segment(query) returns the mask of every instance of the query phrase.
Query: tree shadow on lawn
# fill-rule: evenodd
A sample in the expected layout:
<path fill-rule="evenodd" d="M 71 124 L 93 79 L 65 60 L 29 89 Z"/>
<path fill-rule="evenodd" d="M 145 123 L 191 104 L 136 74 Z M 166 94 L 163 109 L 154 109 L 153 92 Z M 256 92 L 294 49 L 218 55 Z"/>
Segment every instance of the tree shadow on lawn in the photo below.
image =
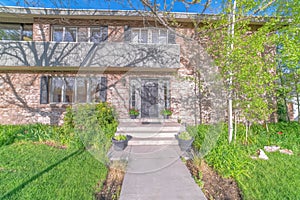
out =
<path fill-rule="evenodd" d="M 54 168 L 58 165 L 61 164 L 70 158 L 74 156 L 76 156 L 82 154 L 84 151 L 84 149 L 78 149 L 78 150 L 74 152 L 63 158 L 57 162 L 51 165 L 42 171 L 38 173 L 33 176 L 28 180 L 24 182 L 15 188 L 5 194 L 3 195 L 5 196 L 0 197 L 0 199 L 3 199 L 8 198 L 15 194 L 22 189 L 27 185 L 38 178 L 43 175 L 43 174 L 48 172 Z"/>

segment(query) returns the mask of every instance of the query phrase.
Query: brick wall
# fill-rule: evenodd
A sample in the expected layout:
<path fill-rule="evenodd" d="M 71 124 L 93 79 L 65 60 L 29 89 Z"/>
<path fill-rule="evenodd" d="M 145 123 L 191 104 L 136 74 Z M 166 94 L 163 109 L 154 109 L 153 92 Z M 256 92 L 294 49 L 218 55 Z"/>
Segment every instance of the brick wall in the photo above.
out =
<path fill-rule="evenodd" d="M 170 81 L 171 106 L 174 111 L 171 117 L 187 123 L 193 124 L 200 121 L 200 116 L 203 122 L 209 122 L 211 119 L 212 102 L 208 95 L 215 80 L 212 74 L 217 73 L 213 68 L 211 60 L 203 48 L 188 41 L 177 36 L 176 43 L 181 45 L 180 48 L 181 53 L 180 58 L 180 67 L 176 73 L 172 74 L 165 74 L 158 72 L 154 72 L 145 74 L 119 73 L 104 74 L 108 79 L 108 86 L 107 101 L 111 103 L 118 111 L 119 118 L 128 118 L 129 100 L 129 81 L 130 77 L 135 76 L 151 78 L 157 78 L 168 77 Z M 40 104 L 40 78 L 43 74 L 25 73 L 10 73 L 8 74 L 1 74 L 0 81 L 2 80 L 1 90 L 0 109 L 0 124 L 17 124 L 32 123 L 61 124 L 67 104 Z M 135 27 L 149 26 L 149 22 L 145 21 L 99 20 L 67 19 L 35 19 L 34 24 L 33 39 L 36 41 L 49 41 L 51 36 L 51 28 L 50 24 L 73 25 L 83 25 L 87 26 L 94 25 L 108 25 L 109 41 L 114 42 L 119 42 L 123 41 L 124 29 L 124 25 Z M 202 81 L 206 83 L 200 88 L 194 80 L 196 70 L 201 67 L 205 76 Z M 193 35 L 193 29 L 177 28 L 175 31 L 187 37 Z M 199 104 L 199 96 L 202 95 L 202 100 Z M 200 105 L 202 109 L 202 113 L 200 115 Z"/>
<path fill-rule="evenodd" d="M 67 105 L 44 105 L 40 104 L 40 74 L 28 74 L 24 73 L 6 74 L 1 73 L 0 76 L 2 83 L 0 90 L 0 124 L 21 124 L 34 123 L 55 124 L 59 124 L 62 122 L 63 112 L 66 106 Z"/>
<path fill-rule="evenodd" d="M 50 41 L 51 33 L 50 24 L 34 23 L 33 26 L 33 41 Z"/>
<path fill-rule="evenodd" d="M 0 90 L 0 124 L 22 124 L 33 123 L 56 124 L 62 124 L 65 110 L 68 104 L 58 103 L 44 104 L 40 104 L 40 79 L 42 75 L 50 75 L 52 74 L 13 73 L 15 74 L 0 74 L 1 85 Z M 139 75 L 119 73 L 114 74 L 96 75 L 93 76 L 107 76 L 108 82 L 107 101 L 115 107 L 118 113 L 118 118 L 128 118 L 129 102 L 129 80 L 131 77 L 154 78 L 161 78 L 166 77 L 170 78 L 171 104 L 174 111 L 172 118 L 176 119 L 180 119 L 184 122 L 193 123 L 195 119 L 199 119 L 197 111 L 199 110 L 193 93 L 188 93 L 185 91 L 194 91 L 195 84 L 193 82 L 180 80 L 170 74 L 166 76 L 157 74 Z M 54 74 L 52 75 L 64 76 L 73 76 L 76 74 Z"/>

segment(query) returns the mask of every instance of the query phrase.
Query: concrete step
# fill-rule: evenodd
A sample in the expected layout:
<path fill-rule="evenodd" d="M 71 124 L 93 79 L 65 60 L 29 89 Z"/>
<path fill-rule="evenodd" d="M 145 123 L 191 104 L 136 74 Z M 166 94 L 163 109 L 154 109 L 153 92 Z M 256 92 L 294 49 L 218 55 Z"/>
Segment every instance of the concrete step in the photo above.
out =
<path fill-rule="evenodd" d="M 128 123 L 137 122 L 139 123 L 144 122 L 169 122 L 177 123 L 178 120 L 176 119 L 159 119 L 155 118 L 151 119 L 152 118 L 145 118 L 133 119 L 125 118 L 127 119 L 123 118 L 125 119 L 119 119 L 119 122 L 122 122 L 120 123 L 124 122 Z"/>
<path fill-rule="evenodd" d="M 163 121 L 159 121 L 156 119 L 146 121 L 145 119 L 136 119 L 132 120 L 130 119 L 128 120 L 124 120 L 120 121 L 117 130 L 116 135 L 122 134 L 125 135 L 130 135 L 132 138 L 129 140 L 128 145 L 178 145 L 178 141 L 175 139 L 175 135 L 182 131 L 185 128 L 173 120 Z"/>
<path fill-rule="evenodd" d="M 123 134 L 124 135 L 129 135 L 135 138 L 171 138 L 176 137 L 174 136 L 178 133 L 176 132 L 158 132 L 160 133 L 154 132 L 130 132 L 126 133 L 122 132 L 116 132 L 115 135 Z"/>
<path fill-rule="evenodd" d="M 139 128 L 132 128 L 120 127 L 122 128 L 118 128 L 117 131 L 118 134 L 122 134 L 126 135 L 126 134 L 130 135 L 135 134 L 170 134 L 168 133 L 177 134 L 179 131 L 180 133 L 180 128 L 174 128 L 170 129 L 162 128 L 151 128 L 147 129 Z"/>
<path fill-rule="evenodd" d="M 126 123 L 122 122 L 121 124 L 120 122 L 117 130 L 123 132 L 177 132 L 181 130 L 183 128 L 180 124 L 171 122 L 166 123 L 162 123 L 158 122 L 159 123 L 145 122 L 147 123 L 134 122 Z"/>
<path fill-rule="evenodd" d="M 128 141 L 128 145 L 133 145 L 131 146 L 140 145 L 178 145 L 178 141 L 174 138 L 132 138 L 132 139 Z"/>

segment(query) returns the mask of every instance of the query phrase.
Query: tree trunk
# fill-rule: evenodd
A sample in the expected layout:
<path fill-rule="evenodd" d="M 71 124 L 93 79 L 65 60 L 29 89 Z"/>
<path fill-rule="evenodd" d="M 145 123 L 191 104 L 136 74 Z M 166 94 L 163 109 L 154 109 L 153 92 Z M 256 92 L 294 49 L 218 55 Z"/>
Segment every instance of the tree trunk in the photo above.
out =
<path fill-rule="evenodd" d="M 248 141 L 248 122 L 246 120 L 246 131 L 245 135 L 246 139 L 246 144 Z"/>
<path fill-rule="evenodd" d="M 232 109 L 233 111 L 232 104 L 232 100 L 233 92 L 231 88 L 230 89 L 229 93 L 228 106 L 228 139 L 229 143 L 231 143 L 233 135 L 233 116 Z M 234 38 L 235 19 L 236 4 L 236 0 L 234 0 L 232 8 L 231 13 L 229 16 L 229 20 L 230 22 L 228 28 L 228 34 L 231 35 L 232 39 Z M 229 87 L 233 86 L 232 85 L 232 73 L 233 72 L 229 71 Z M 234 44 L 235 43 L 231 42 L 230 46 L 230 50 L 231 52 L 234 48 Z"/>
<path fill-rule="evenodd" d="M 298 85 L 296 84 L 298 84 L 296 81 L 295 86 L 296 100 L 297 105 L 298 117 L 297 115 L 298 119 L 298 123 L 300 123 L 300 115 L 299 117 L 300 113 L 300 98 L 298 90 Z"/>
<path fill-rule="evenodd" d="M 284 101 L 286 112 L 287 121 L 290 122 L 289 112 L 287 102 L 286 97 L 284 97 Z"/>
<path fill-rule="evenodd" d="M 236 144 L 237 127 L 237 113 L 235 110 L 234 119 L 234 141 Z"/>
<path fill-rule="evenodd" d="M 198 84 L 199 82 L 198 87 L 199 103 L 199 114 L 200 124 L 201 124 L 203 123 L 202 118 L 202 101 L 201 86 L 201 76 L 200 71 L 197 72 L 198 80 Z"/>

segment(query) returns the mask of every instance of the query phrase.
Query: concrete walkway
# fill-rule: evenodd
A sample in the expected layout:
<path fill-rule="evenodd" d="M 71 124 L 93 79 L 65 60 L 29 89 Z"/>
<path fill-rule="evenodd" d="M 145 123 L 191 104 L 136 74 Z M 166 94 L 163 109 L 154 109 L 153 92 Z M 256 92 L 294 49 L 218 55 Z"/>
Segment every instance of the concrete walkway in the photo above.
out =
<path fill-rule="evenodd" d="M 128 164 L 127 171 L 125 175 L 121 191 L 120 200 L 204 200 L 206 199 L 203 193 L 191 176 L 190 173 L 180 158 L 181 151 L 178 146 L 174 145 L 166 146 L 130 146 L 125 149 L 128 153 Z"/>

